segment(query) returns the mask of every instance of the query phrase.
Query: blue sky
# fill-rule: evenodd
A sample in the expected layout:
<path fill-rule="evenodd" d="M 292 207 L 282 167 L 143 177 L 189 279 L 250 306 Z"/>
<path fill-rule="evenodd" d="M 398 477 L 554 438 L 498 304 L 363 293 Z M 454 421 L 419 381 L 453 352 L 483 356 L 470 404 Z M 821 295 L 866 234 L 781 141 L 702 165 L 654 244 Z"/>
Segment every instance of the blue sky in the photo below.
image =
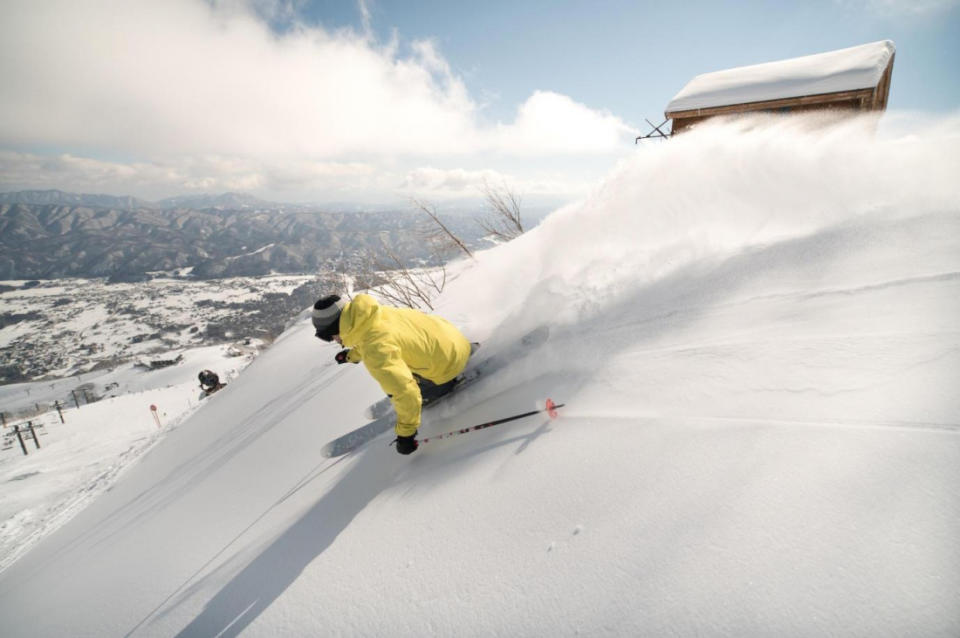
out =
<path fill-rule="evenodd" d="M 605 108 L 635 123 L 662 115 L 664 105 L 691 78 L 699 73 L 817 53 L 884 39 L 894 40 L 898 49 L 890 108 L 948 111 L 960 107 L 960 2 L 837 0 L 790 2 L 746 0 L 735 2 L 642 2 L 622 0 L 595 0 L 591 2 L 508 1 L 468 2 L 368 0 L 369 24 L 380 40 L 389 40 L 394 30 L 407 39 L 431 39 L 478 96 L 490 99 L 490 116 L 504 118 L 535 89 L 556 91 L 591 106 Z M 305 18 L 335 27 L 363 29 L 362 12 L 355 3 L 313 2 L 302 7 Z"/>
<path fill-rule="evenodd" d="M 665 105 L 695 74 L 892 39 L 897 47 L 889 110 L 950 117 L 960 111 L 960 0 L 826 0 L 807 2 L 547 2 L 543 1 L 425 2 L 382 0 L 90 0 L 86 2 L 5 0 L 0 15 L 0 189 L 43 188 L 136 195 L 147 198 L 235 189 L 277 200 L 393 204 L 414 197 L 445 203 L 476 197 L 483 183 L 506 184 L 532 201 L 561 202 L 583 195 L 634 148 L 633 137 L 648 130 L 644 118 L 660 123 Z"/>

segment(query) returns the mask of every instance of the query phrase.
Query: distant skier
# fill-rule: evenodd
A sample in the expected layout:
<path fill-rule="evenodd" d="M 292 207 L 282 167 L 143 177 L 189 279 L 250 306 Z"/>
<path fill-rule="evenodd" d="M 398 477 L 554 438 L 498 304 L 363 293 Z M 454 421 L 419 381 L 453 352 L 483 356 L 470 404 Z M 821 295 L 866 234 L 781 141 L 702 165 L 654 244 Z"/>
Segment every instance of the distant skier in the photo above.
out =
<path fill-rule="evenodd" d="M 200 382 L 200 386 L 206 395 L 209 395 L 224 387 L 226 384 L 221 383 L 217 374 L 209 370 L 205 369 L 200 372 L 198 376 Z"/>
<path fill-rule="evenodd" d="M 452 324 L 442 318 L 411 309 L 380 306 L 370 295 L 360 294 L 347 303 L 336 295 L 325 296 L 314 304 L 312 319 L 317 337 L 327 342 L 336 341 L 345 347 L 334 357 L 338 363 L 363 363 L 371 375 L 391 399 L 396 415 L 397 452 L 410 455 L 418 446 L 416 435 L 421 422 L 421 406 L 452 391 L 458 375 L 464 370 L 471 353 L 471 344 Z"/>

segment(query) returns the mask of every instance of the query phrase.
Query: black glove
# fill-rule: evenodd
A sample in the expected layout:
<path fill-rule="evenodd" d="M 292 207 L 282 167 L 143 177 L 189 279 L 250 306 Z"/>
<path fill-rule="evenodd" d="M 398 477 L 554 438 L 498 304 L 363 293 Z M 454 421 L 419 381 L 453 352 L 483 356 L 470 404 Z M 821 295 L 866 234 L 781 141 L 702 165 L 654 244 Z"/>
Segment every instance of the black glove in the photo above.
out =
<path fill-rule="evenodd" d="M 348 362 L 349 349 L 343 349 L 335 355 L 335 359 L 338 364 L 343 364 Z"/>
<path fill-rule="evenodd" d="M 416 439 L 416 431 L 414 434 L 409 436 L 398 436 L 396 440 L 396 448 L 398 453 L 405 455 L 409 455 L 417 449 L 419 444 Z"/>

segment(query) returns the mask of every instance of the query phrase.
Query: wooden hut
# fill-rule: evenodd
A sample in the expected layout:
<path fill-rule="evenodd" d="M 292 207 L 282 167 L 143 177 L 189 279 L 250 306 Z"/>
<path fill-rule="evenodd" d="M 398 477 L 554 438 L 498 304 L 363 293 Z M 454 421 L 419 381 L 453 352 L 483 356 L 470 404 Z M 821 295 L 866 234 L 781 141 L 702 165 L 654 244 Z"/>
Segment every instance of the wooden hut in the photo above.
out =
<path fill-rule="evenodd" d="M 666 118 L 672 119 L 672 133 L 677 133 L 709 117 L 750 112 L 772 112 L 781 113 L 829 109 L 848 109 L 856 111 L 885 110 L 888 98 L 895 51 L 893 41 L 886 40 L 839 50 L 785 60 L 696 75 L 670 102 L 665 109 Z"/>

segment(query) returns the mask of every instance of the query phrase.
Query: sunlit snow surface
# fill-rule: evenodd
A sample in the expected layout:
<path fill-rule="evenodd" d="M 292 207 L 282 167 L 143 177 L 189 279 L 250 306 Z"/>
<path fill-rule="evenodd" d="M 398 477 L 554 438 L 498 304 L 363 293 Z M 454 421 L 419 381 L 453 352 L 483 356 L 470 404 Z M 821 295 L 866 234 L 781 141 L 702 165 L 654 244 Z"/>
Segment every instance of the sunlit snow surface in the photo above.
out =
<path fill-rule="evenodd" d="M 229 356 L 230 345 L 204 347 L 183 351 L 180 363 L 158 370 L 148 370 L 129 363 L 110 371 L 102 371 L 95 377 L 106 396 L 100 401 L 85 403 L 81 392 L 76 402 L 62 401 L 59 413 L 52 409 L 34 417 L 11 419 L 8 412 L 4 439 L 11 446 L 0 451 L 0 533 L 0 572 L 43 537 L 71 518 L 116 481 L 119 476 L 145 452 L 203 404 L 196 374 L 204 368 L 214 369 L 227 383 L 249 364 L 255 354 Z M 63 380 L 2 386 L 0 402 L 5 408 L 17 404 L 18 395 L 31 388 L 29 399 L 53 403 L 54 397 L 71 396 L 69 388 L 77 386 L 76 377 Z M 15 424 L 25 428 L 33 424 L 38 435 L 34 441 L 28 430 L 23 436 L 28 453 L 25 457 L 12 431 Z"/>
<path fill-rule="evenodd" d="M 434 434 L 529 409 L 546 395 L 566 404 L 558 421 L 536 418 L 426 445 L 409 458 L 395 454 L 386 434 L 351 456 L 326 460 L 318 453 L 324 442 L 363 423 L 363 410 L 381 394 L 360 366 L 333 365 L 334 348 L 317 343 L 305 317 L 213 400 L 161 440 L 105 494 L 0 575 L 3 635 L 17 636 L 598 635 L 950 636 L 960 634 L 960 400 L 956 391 L 960 368 L 960 121 L 902 122 L 889 115 L 879 134 L 868 121 L 824 129 L 812 121 L 748 119 L 704 127 L 658 146 L 640 147 L 586 201 L 565 207 L 519 240 L 479 255 L 446 290 L 438 308 L 492 353 L 539 324 L 551 325 L 550 342 L 437 409 L 421 430 Z"/>

